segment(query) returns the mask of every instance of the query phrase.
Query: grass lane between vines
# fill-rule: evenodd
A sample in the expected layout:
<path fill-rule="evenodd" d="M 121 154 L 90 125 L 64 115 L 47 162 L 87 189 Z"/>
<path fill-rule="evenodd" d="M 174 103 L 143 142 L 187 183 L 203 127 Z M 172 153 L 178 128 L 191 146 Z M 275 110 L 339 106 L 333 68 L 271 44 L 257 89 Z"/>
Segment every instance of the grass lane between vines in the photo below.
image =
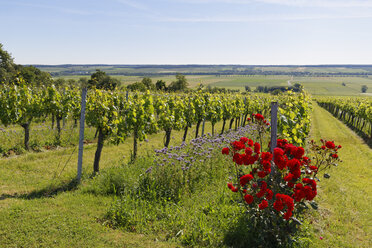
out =
<path fill-rule="evenodd" d="M 372 247 L 372 231 L 371 227 L 372 219 L 372 209 L 370 205 L 372 201 L 372 151 L 363 141 L 363 140 L 341 122 L 332 116 L 331 114 L 314 103 L 311 138 L 315 140 L 322 138 L 330 140 L 334 140 L 336 144 L 340 144 L 343 148 L 339 150 L 339 155 L 343 162 L 337 167 L 332 168 L 330 172 L 331 179 L 321 179 L 319 186 L 317 201 L 319 204 L 319 212 L 313 215 L 313 224 L 314 228 L 313 239 L 315 247 Z M 323 236 L 323 240 L 319 239 Z"/>
<path fill-rule="evenodd" d="M 73 154 L 72 158 L 67 164 L 60 177 L 52 181 L 55 172 L 60 173 L 74 148 L 64 148 L 38 153 L 31 152 L 9 158 L 0 158 L 0 247 L 128 247 L 173 247 L 173 243 L 157 241 L 157 236 L 132 233 L 125 232 L 109 228 L 102 224 L 101 218 L 105 215 L 112 201 L 112 196 L 97 195 L 84 192 L 80 190 L 93 181 L 89 178 L 92 171 L 94 155 L 96 149 L 96 145 L 86 145 L 84 149 L 83 178 L 82 185 L 77 188 L 71 187 L 70 182 L 76 176 L 77 160 L 77 149 Z M 133 138 L 128 138 L 125 143 L 118 146 L 106 144 L 103 149 L 100 166 L 102 170 L 110 167 L 119 166 L 129 159 L 132 146 Z M 155 148 L 162 148 L 164 132 L 149 136 L 149 143 L 142 142 L 139 148 L 139 155 L 144 155 L 148 152 L 152 153 Z M 170 145 L 180 144 L 184 131 L 173 131 Z M 194 126 L 189 132 L 188 141 L 196 134 Z M 211 128 L 209 123 L 206 123 L 205 133 L 210 132 Z M 217 123 L 216 131 L 221 131 L 222 123 Z M 60 190 L 59 194 L 49 194 Z M 60 192 L 66 189 L 70 191 Z"/>

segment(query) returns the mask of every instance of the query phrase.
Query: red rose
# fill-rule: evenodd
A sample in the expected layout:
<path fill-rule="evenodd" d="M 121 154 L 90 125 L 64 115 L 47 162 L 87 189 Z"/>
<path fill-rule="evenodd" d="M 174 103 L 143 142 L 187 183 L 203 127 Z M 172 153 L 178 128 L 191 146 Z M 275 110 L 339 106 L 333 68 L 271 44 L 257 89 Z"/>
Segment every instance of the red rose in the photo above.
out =
<path fill-rule="evenodd" d="M 258 198 L 262 198 L 264 195 L 266 191 L 261 189 L 257 194 L 256 192 L 256 197 Z"/>
<path fill-rule="evenodd" d="M 253 151 L 252 148 L 248 147 L 246 148 L 245 149 L 245 154 L 250 155 L 252 155 Z"/>
<path fill-rule="evenodd" d="M 268 202 L 266 200 L 262 200 L 262 201 L 259 205 L 259 209 L 262 209 L 260 210 L 267 208 L 268 206 Z"/>
<path fill-rule="evenodd" d="M 288 212 L 288 210 L 283 216 L 284 219 L 289 220 L 292 215 L 292 212 Z"/>
<path fill-rule="evenodd" d="M 285 155 L 284 154 L 284 151 L 282 149 L 277 147 L 278 148 L 274 148 L 274 157 L 281 156 Z"/>
<path fill-rule="evenodd" d="M 264 119 L 263 115 L 262 115 L 258 113 L 259 114 L 255 114 L 255 119 L 259 121 L 265 120 Z"/>
<path fill-rule="evenodd" d="M 257 143 L 254 143 L 254 152 L 258 154 L 260 153 L 260 148 L 261 148 L 259 143 L 255 142 Z"/>
<path fill-rule="evenodd" d="M 334 142 L 331 141 L 327 141 L 325 145 L 326 145 L 326 147 L 330 149 L 334 149 L 335 147 L 335 146 Z"/>
<path fill-rule="evenodd" d="M 264 152 L 261 154 L 261 158 L 264 160 L 266 160 L 271 161 L 273 156 L 270 152 Z"/>
<path fill-rule="evenodd" d="M 243 142 L 239 141 L 235 141 L 233 143 L 232 141 L 232 146 L 235 150 L 239 151 L 237 150 L 241 150 L 245 148 L 245 146 Z"/>
<path fill-rule="evenodd" d="M 265 171 L 269 170 L 270 168 L 271 170 L 271 163 L 272 162 L 265 160 L 261 162 L 263 166 Z"/>
<path fill-rule="evenodd" d="M 241 186 L 245 186 L 247 183 L 253 179 L 253 176 L 250 174 L 245 174 L 247 175 L 242 175 L 244 176 L 240 177 L 240 184 Z"/>
<path fill-rule="evenodd" d="M 263 178 L 267 175 L 265 171 L 260 171 L 257 173 L 258 177 Z"/>
<path fill-rule="evenodd" d="M 278 211 L 278 212 L 282 210 L 284 206 L 281 200 L 277 199 L 274 203 L 273 205 L 274 209 Z"/>
<path fill-rule="evenodd" d="M 234 162 L 239 165 L 242 165 L 243 163 L 243 156 L 241 154 L 237 153 L 236 152 L 233 156 L 233 162 Z"/>
<path fill-rule="evenodd" d="M 248 140 L 248 138 L 246 137 L 241 137 L 240 140 L 241 142 L 246 143 Z"/>
<path fill-rule="evenodd" d="M 260 181 L 260 185 L 261 183 L 260 187 L 261 189 L 266 190 L 267 188 L 267 183 L 264 181 Z"/>
<path fill-rule="evenodd" d="M 271 200 L 273 196 L 273 191 L 269 189 L 266 189 L 266 198 L 267 200 Z"/>
<path fill-rule="evenodd" d="M 248 194 L 244 196 L 245 201 L 249 204 L 251 204 L 252 203 L 254 199 L 252 195 Z"/>
<path fill-rule="evenodd" d="M 301 159 L 305 152 L 304 148 L 302 147 L 298 147 L 294 150 L 294 154 L 293 154 L 295 158 L 300 159 Z"/>
<path fill-rule="evenodd" d="M 222 154 L 228 155 L 229 153 L 229 149 L 230 148 L 226 147 L 222 149 Z"/>
<path fill-rule="evenodd" d="M 293 179 L 293 175 L 294 174 L 290 173 L 284 177 L 283 180 L 288 182 L 292 180 Z"/>

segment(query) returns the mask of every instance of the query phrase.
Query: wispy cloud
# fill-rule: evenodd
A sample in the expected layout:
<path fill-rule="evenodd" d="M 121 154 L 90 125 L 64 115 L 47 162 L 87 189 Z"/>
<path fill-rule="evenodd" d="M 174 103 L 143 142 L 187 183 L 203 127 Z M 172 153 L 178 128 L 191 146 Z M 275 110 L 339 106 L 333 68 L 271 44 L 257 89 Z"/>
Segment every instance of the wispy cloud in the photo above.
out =
<path fill-rule="evenodd" d="M 156 19 L 162 15 L 154 9 L 147 5 L 138 1 L 128 0 L 114 0 L 124 5 L 137 10 L 146 14 L 146 17 L 149 18 Z"/>
<path fill-rule="evenodd" d="M 370 0 L 254 0 L 257 2 L 280 5 L 292 6 L 303 7 L 318 7 L 335 8 L 362 7 L 372 7 L 372 1 Z"/>
<path fill-rule="evenodd" d="M 362 15 L 358 14 L 352 15 L 326 15 L 328 14 L 320 15 L 272 15 L 262 16 L 226 17 L 220 17 L 222 16 L 214 17 L 189 18 L 166 18 L 159 21 L 166 22 L 174 22 L 197 23 L 243 23 L 260 22 L 283 21 L 318 20 L 346 19 L 368 19 L 372 18 L 372 13 L 370 14 L 366 14 Z"/>
<path fill-rule="evenodd" d="M 92 15 L 93 13 L 79 9 L 67 8 L 53 5 L 49 5 L 33 3 L 28 2 L 14 1 L 5 1 L 5 3 L 10 4 L 27 7 L 46 9 L 57 11 L 62 13 L 78 15 L 84 15 L 84 16 L 88 15 Z"/>
<path fill-rule="evenodd" d="M 237 4 L 243 4 L 262 3 L 275 5 L 279 5 L 299 7 L 316 7 L 337 8 L 360 7 L 372 7 L 372 0 L 176 0 L 176 1 L 193 4 L 207 4 L 214 3 Z"/>
<path fill-rule="evenodd" d="M 124 0 L 115 0 L 120 3 L 128 6 L 135 9 L 140 10 L 148 11 L 149 10 L 148 6 L 144 4 L 139 2 L 140 1 Z"/>

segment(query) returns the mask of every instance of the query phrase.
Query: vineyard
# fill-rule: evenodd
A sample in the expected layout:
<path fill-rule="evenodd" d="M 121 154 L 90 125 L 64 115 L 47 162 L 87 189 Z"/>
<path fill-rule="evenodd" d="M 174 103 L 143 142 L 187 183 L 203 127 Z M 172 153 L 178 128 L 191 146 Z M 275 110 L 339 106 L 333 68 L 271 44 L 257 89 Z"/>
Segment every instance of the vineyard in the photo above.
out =
<path fill-rule="evenodd" d="M 84 148 L 86 161 L 83 170 L 82 185 L 76 185 L 76 159 L 70 160 L 79 142 L 78 131 L 82 100 L 81 89 L 68 87 L 57 88 L 53 85 L 46 87 L 33 87 L 22 83 L 18 85 L 2 85 L 0 91 L 1 151 L 4 156 L 22 155 L 4 163 L 3 180 L 6 191 L 12 188 L 7 169 L 13 168 L 18 161 L 24 164 L 21 175 L 15 178 L 16 185 L 27 185 L 35 190 L 22 195 L 2 194 L 3 202 L 9 202 L 13 198 L 29 199 L 16 208 L 33 208 L 40 203 L 39 199 L 49 199 L 44 204 L 64 204 L 72 199 L 78 210 L 87 203 L 92 209 L 83 209 L 86 215 L 97 214 L 105 227 L 123 230 L 140 243 L 146 240 L 136 234 L 155 235 L 160 241 L 150 246 L 168 247 L 178 243 L 187 246 L 220 246 L 245 247 L 249 244 L 255 247 L 292 243 L 296 247 L 307 247 L 320 244 L 313 239 L 318 231 L 308 223 L 303 212 L 307 209 L 321 209 L 313 199 L 317 194 L 317 183 L 330 176 L 329 171 L 340 162 L 338 146 L 331 141 L 323 140 L 319 146 L 313 140 L 309 145 L 309 137 L 312 125 L 320 125 L 310 121 L 321 118 L 313 115 L 314 104 L 311 96 L 304 92 L 298 93 L 288 92 L 277 96 L 247 93 L 210 93 L 199 91 L 184 93 L 109 91 L 92 88 L 88 90 L 86 98 Z M 316 102 L 333 114 L 366 135 L 370 135 L 371 105 L 370 98 L 316 97 Z M 270 117 L 272 102 L 278 102 L 277 128 L 278 148 L 271 154 L 268 148 L 270 144 L 270 120 L 265 120 L 264 116 Z M 125 245 L 121 239 L 114 241 L 87 235 L 92 243 L 74 238 L 69 242 L 62 235 L 56 242 L 61 246 L 99 243 L 105 246 Z M 67 236 L 71 232 L 84 233 L 81 228 L 94 227 L 84 221 L 84 225 L 57 227 Z M 26 160 L 33 154 L 49 159 L 29 172 L 30 164 L 38 161 L 34 159 Z M 28 232 L 31 238 L 30 245 L 55 243 L 46 236 L 44 241 L 38 241 L 36 234 Z M 14 242 L 28 246 L 28 242 L 18 240 L 17 236 L 5 234 L 4 245 Z M 119 159 L 111 165 L 106 156 L 119 157 L 115 153 L 128 155 L 128 159 Z M 2 213 L 5 219 L 13 220 L 12 211 Z M 43 178 L 38 170 L 45 171 L 52 176 Z M 29 225 L 39 225 L 42 220 L 38 217 Z M 6 221 L 2 229 L 16 228 Z M 269 166 L 271 158 L 279 168 Z M 65 216 L 51 218 L 58 223 Z M 95 226 L 94 232 L 102 233 L 101 227 Z M 303 147 L 313 155 L 309 160 Z M 227 154 L 237 167 L 233 170 Z M 78 219 L 78 212 L 74 212 L 71 218 Z M 57 166 L 54 156 L 61 156 Z M 346 244 L 332 239 L 332 244 Z M 279 227 L 274 229 L 268 228 L 274 223 Z M 97 200 L 106 203 L 99 207 Z M 52 223 L 47 224 L 53 229 L 56 224 Z M 157 145 L 148 146 L 142 142 Z M 256 225 L 245 225 L 252 222 Z"/>
<path fill-rule="evenodd" d="M 352 97 L 318 97 L 316 100 L 320 106 L 326 109 L 336 117 L 352 127 L 356 130 L 360 132 L 367 137 L 372 138 L 372 98 Z"/>
<path fill-rule="evenodd" d="M 0 248 L 70 248 L 148 248 L 330 248 L 372 248 L 372 56 L 370 27 L 372 22 L 372 0 L 344 1 L 201 0 L 155 1 L 145 0 L 85 1 L 7 0 L 0 3 Z"/>
<path fill-rule="evenodd" d="M 199 92 L 183 94 L 136 93 L 120 92 L 113 92 L 93 89 L 88 92 L 86 112 L 86 124 L 96 130 L 93 140 L 98 136 L 95 166 L 97 172 L 99 168 L 99 158 L 105 139 L 117 144 L 124 141 L 129 136 L 134 136 L 133 149 L 133 158 L 137 157 L 137 142 L 145 140 L 148 135 L 161 131 L 165 131 L 164 146 L 168 147 L 171 136 L 172 130 L 184 130 L 182 141 L 186 141 L 189 128 L 196 124 L 196 131 L 195 138 L 206 135 L 204 128 L 206 122 L 210 122 L 212 127 L 210 131 L 211 135 L 222 134 L 226 131 L 246 125 L 247 118 L 253 113 L 270 114 L 270 101 L 278 101 L 280 106 L 279 130 L 287 140 L 302 145 L 310 129 L 310 97 L 303 93 L 297 95 L 289 93 L 285 96 L 274 98 L 265 96 L 230 94 L 212 94 Z M 22 85 L 2 86 L 0 93 L 0 121 L 5 126 L 11 126 L 18 125 L 23 128 L 24 138 L 24 150 L 30 150 L 30 129 L 32 123 L 40 124 L 39 128 L 49 122 L 52 127 L 41 135 L 50 136 L 53 132 L 55 137 L 47 143 L 32 144 L 34 147 L 41 146 L 62 145 L 61 138 L 62 131 L 67 123 L 71 124 L 70 130 L 77 126 L 77 120 L 79 119 L 81 98 L 80 93 L 77 89 L 65 88 L 58 90 L 53 86 L 45 88 L 34 88 Z M 13 142 L 3 142 L 0 147 L 3 154 L 7 154 L 12 147 L 7 146 Z M 222 130 L 215 130 L 215 124 L 222 121 Z M 10 136 L 3 128 L 2 136 Z M 73 141 L 69 139 L 69 144 L 76 145 Z M 56 123 L 56 132 L 52 131 Z"/>

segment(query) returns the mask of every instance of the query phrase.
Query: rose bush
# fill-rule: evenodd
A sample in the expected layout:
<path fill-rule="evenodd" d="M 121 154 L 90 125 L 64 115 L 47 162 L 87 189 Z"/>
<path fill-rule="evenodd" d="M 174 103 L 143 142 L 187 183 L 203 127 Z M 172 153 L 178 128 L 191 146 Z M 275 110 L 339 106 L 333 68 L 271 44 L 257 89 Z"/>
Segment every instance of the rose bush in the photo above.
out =
<path fill-rule="evenodd" d="M 222 154 L 230 156 L 233 162 L 233 169 L 234 173 L 233 180 L 226 184 L 231 191 L 240 194 L 240 203 L 245 206 L 248 214 L 257 227 L 265 221 L 265 226 L 271 227 L 270 230 L 262 230 L 262 235 L 270 236 L 265 240 L 273 240 L 267 245 L 271 245 L 276 242 L 282 242 L 290 237 L 297 229 L 296 225 L 301 224 L 299 218 L 304 209 L 308 208 L 308 203 L 316 209 L 316 205 L 313 201 L 317 194 L 317 176 L 319 172 L 327 169 L 332 165 L 336 165 L 340 160 L 337 153 L 341 146 L 336 146 L 333 141 L 321 140 L 320 146 L 313 141 L 310 142 L 309 149 L 315 154 L 311 159 L 305 155 L 305 148 L 293 145 L 285 139 L 277 139 L 277 146 L 272 152 L 263 150 L 264 145 L 246 137 L 242 137 L 238 140 L 231 142 L 230 147 L 226 147 L 222 149 Z M 256 123 L 258 132 L 266 132 L 269 127 L 268 123 L 261 114 L 254 114 L 252 120 Z M 325 178 L 329 178 L 329 174 L 325 174 Z"/>

